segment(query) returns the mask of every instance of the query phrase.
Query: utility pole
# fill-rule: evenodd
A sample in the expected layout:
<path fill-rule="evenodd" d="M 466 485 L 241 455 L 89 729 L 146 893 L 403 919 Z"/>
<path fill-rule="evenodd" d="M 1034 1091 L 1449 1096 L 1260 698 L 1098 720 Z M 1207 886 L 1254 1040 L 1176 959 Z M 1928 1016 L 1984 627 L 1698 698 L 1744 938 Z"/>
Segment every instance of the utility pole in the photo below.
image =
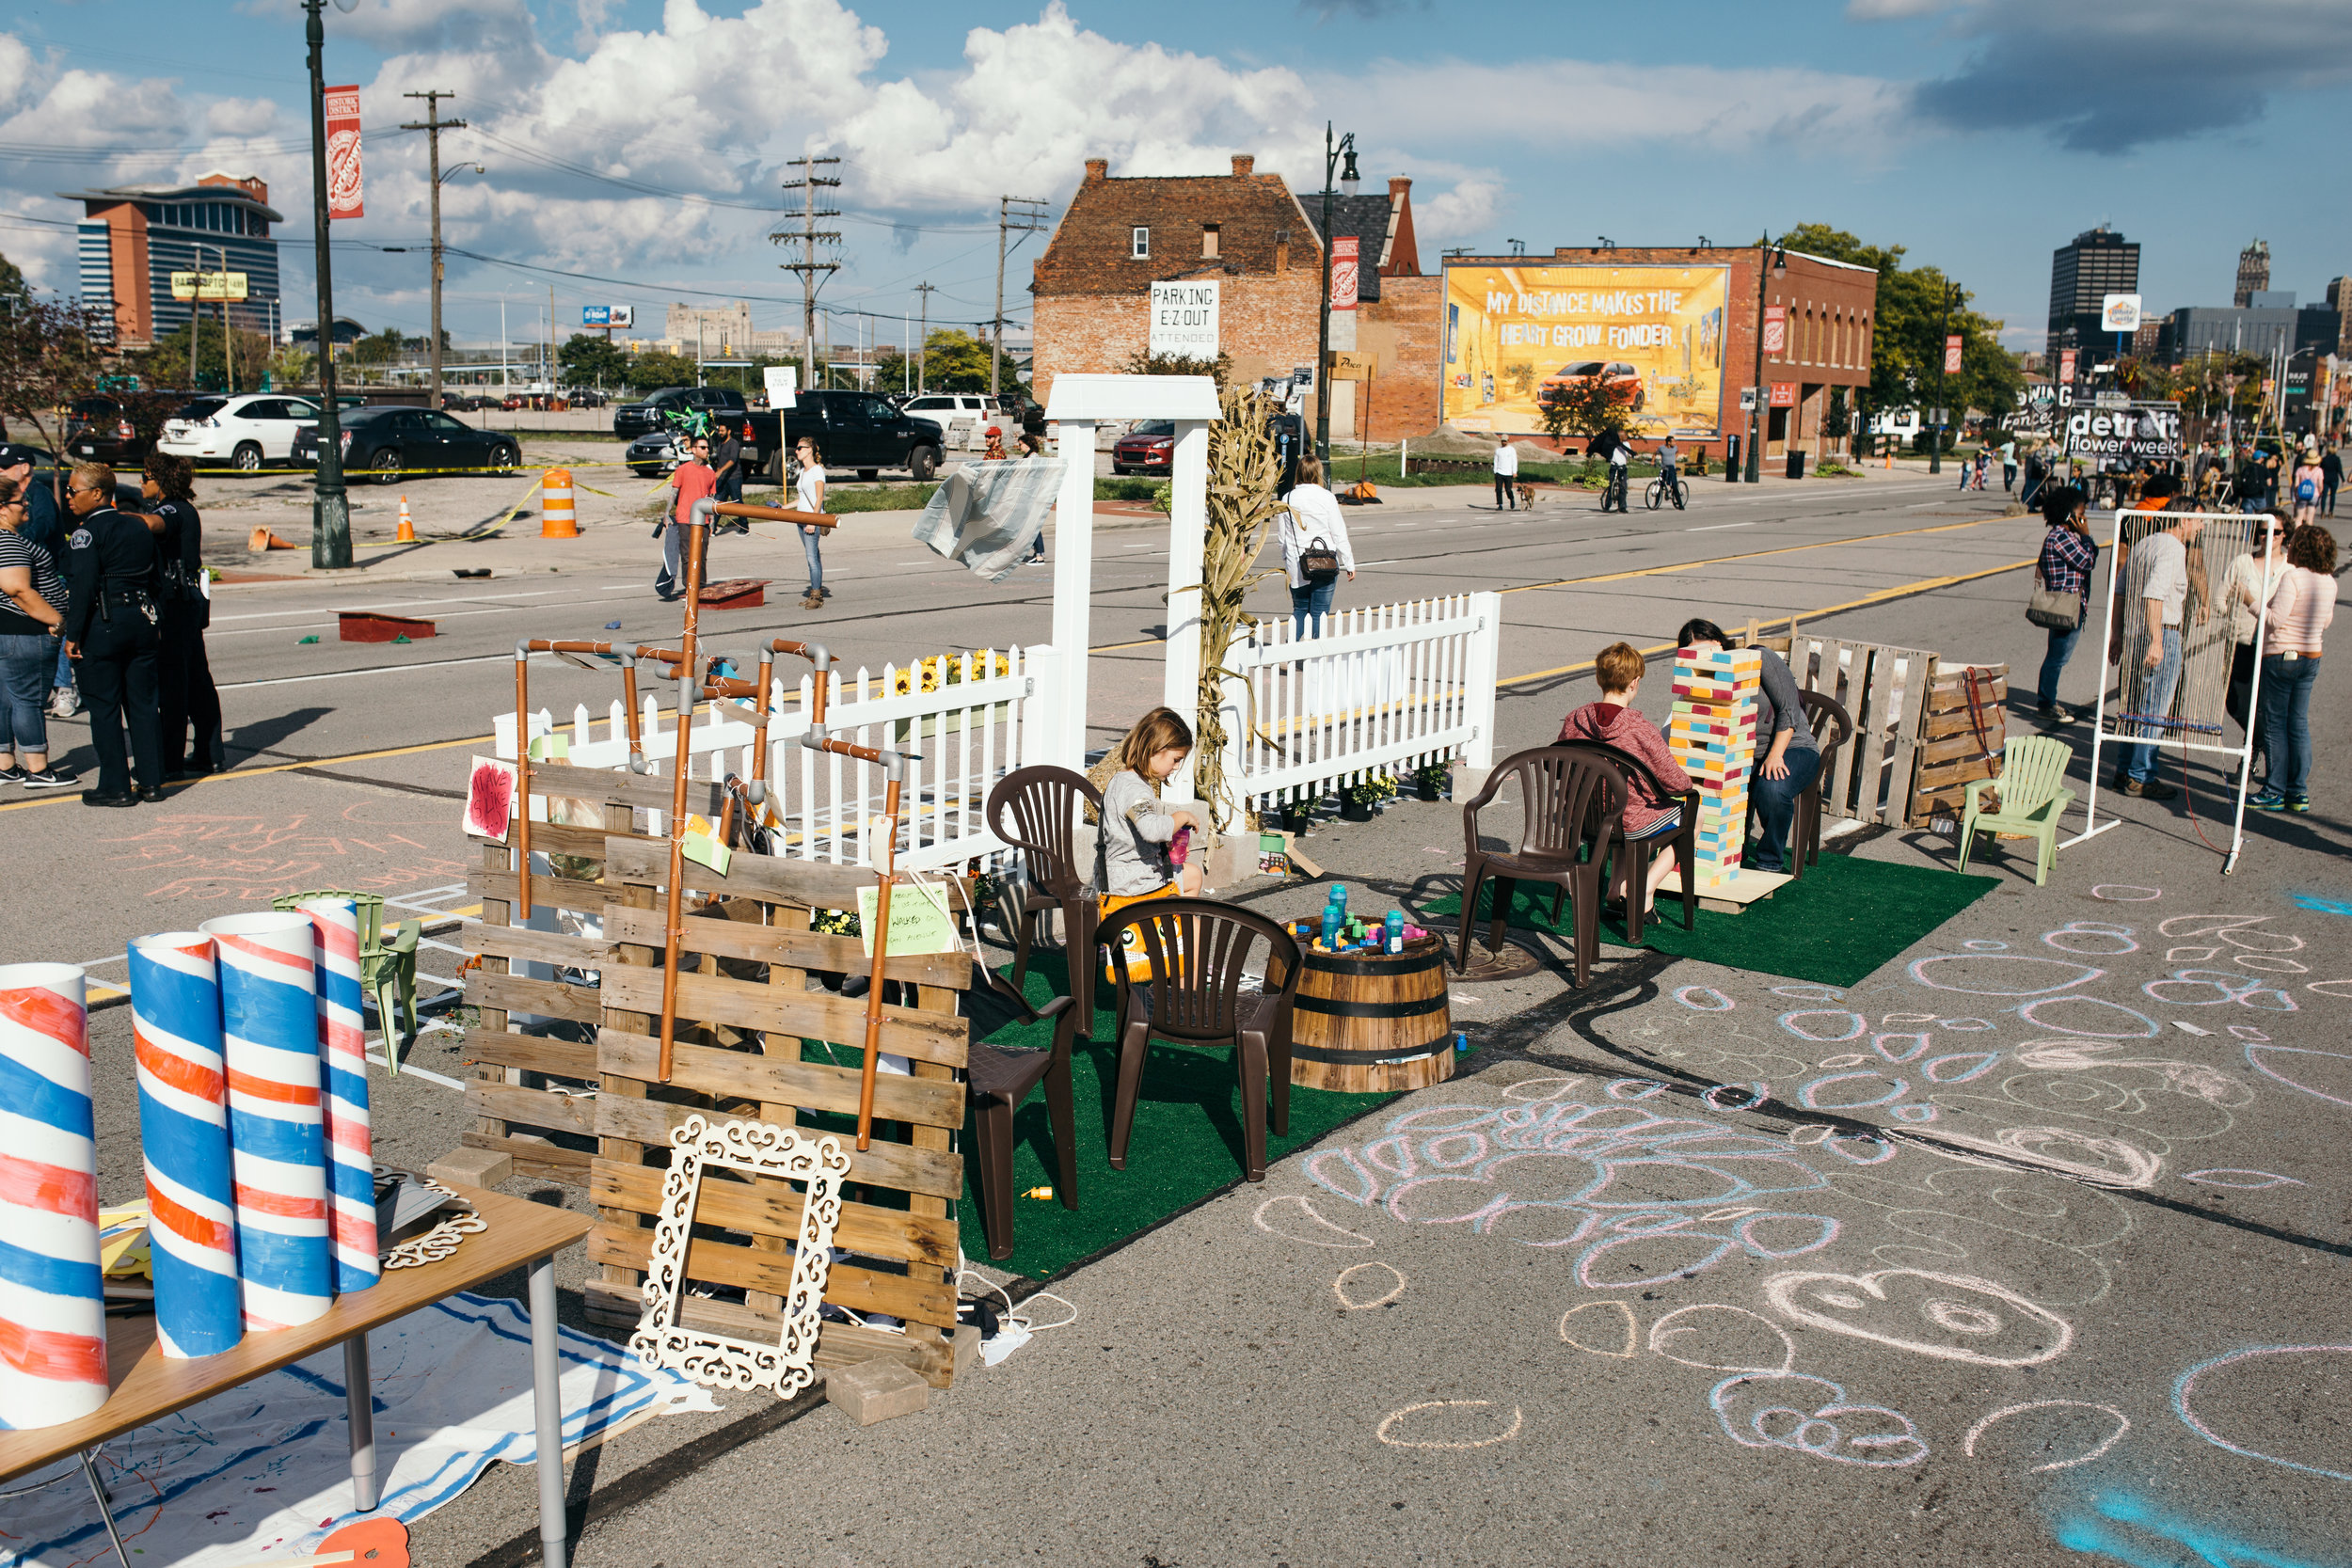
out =
<path fill-rule="evenodd" d="M 839 208 L 817 206 L 818 187 L 839 187 L 840 179 L 817 173 L 819 166 L 839 166 L 839 157 L 803 157 L 787 161 L 787 166 L 803 169 L 802 178 L 782 182 L 784 191 L 801 190 L 804 198 L 801 230 L 779 229 L 769 236 L 772 243 L 799 242 L 803 249 L 801 260 L 779 264 L 800 275 L 803 294 L 803 347 L 802 382 L 804 388 L 814 386 L 815 331 L 815 298 L 820 284 L 818 275 L 834 272 L 842 264 L 835 261 L 818 261 L 816 254 L 818 242 L 838 245 L 843 236 L 839 230 L 820 230 L 814 226 L 818 218 L 839 216 Z"/>
<path fill-rule="evenodd" d="M 428 350 L 430 372 L 430 407 L 439 410 L 442 401 L 442 315 L 443 259 L 440 214 L 441 179 L 437 139 L 440 129 L 464 129 L 468 123 L 462 119 L 441 120 L 437 112 L 439 98 L 455 96 L 449 89 L 433 89 L 405 93 L 404 97 L 424 99 L 428 104 L 427 121 L 404 123 L 402 130 L 426 129 L 428 135 L 430 174 L 431 270 L 431 316 Z"/>
<path fill-rule="evenodd" d="M 1941 318 L 1936 348 L 1937 382 L 1937 402 L 1936 418 L 1931 421 L 1931 435 L 1930 474 L 1941 473 L 1940 460 L 1945 423 L 1948 418 L 1946 365 L 1947 357 L 1951 307 L 1959 291 L 1958 286 L 1947 282 L 1943 290 Z"/>
<path fill-rule="evenodd" d="M 927 367 L 928 324 L 929 294 L 936 290 L 934 286 L 925 282 L 915 286 L 922 296 L 920 325 L 917 347 L 916 392 L 919 396 L 924 390 Z"/>
<path fill-rule="evenodd" d="M 1000 390 L 1000 372 L 1003 351 L 1004 309 L 1004 279 L 1007 253 L 1007 235 L 1011 232 L 1038 232 L 1046 229 L 1043 210 L 1047 204 L 1043 199 L 1001 197 L 1000 201 L 999 234 L 990 390 L 991 398 L 996 397 Z"/>
<path fill-rule="evenodd" d="M 1757 313 L 1755 345 L 1755 377 L 1748 426 L 1748 450 L 1744 466 L 1746 483 L 1760 483 L 1762 436 L 1768 416 L 1769 390 L 1764 379 L 1764 342 L 1767 316 L 1767 277 L 1778 279 L 1786 276 L 1786 245 L 1775 248 L 1767 233 L 1758 243 Z M 1785 336 L 1781 355 L 1788 353 Z"/>

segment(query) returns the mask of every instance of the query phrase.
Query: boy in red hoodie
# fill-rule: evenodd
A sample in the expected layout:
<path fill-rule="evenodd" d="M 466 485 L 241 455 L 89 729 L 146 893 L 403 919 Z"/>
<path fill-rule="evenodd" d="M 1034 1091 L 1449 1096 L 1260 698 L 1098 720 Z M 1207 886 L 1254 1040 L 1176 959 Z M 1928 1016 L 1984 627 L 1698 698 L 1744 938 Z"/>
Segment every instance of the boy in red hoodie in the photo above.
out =
<path fill-rule="evenodd" d="M 1621 641 L 1602 650 L 1594 662 L 1601 699 L 1572 710 L 1564 721 L 1557 740 L 1599 742 L 1628 752 L 1643 761 L 1669 791 L 1690 790 L 1691 779 L 1675 761 L 1661 732 L 1631 706 L 1646 666 L 1642 653 Z M 1663 801 L 1645 776 L 1629 772 L 1629 793 L 1622 821 L 1629 841 L 1646 840 L 1674 832 L 1680 826 L 1680 803 Z M 1653 908 L 1656 884 L 1676 868 L 1676 856 L 1670 851 L 1653 862 L 1649 885 L 1645 891 L 1645 911 Z M 1613 893 L 1619 901 L 1626 897 L 1628 868 L 1620 867 Z"/>

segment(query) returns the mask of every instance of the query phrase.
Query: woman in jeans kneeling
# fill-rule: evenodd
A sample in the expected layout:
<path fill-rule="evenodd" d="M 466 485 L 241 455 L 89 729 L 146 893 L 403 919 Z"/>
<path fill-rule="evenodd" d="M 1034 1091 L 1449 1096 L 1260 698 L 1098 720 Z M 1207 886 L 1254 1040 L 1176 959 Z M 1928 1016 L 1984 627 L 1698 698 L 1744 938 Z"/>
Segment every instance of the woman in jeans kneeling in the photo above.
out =
<path fill-rule="evenodd" d="M 2296 527 L 2287 544 L 2288 564 L 2269 600 L 2261 673 L 2262 742 L 2266 754 L 2266 784 L 2248 804 L 2259 809 L 2308 812 L 2312 747 L 2309 724 L 2310 700 L 2322 655 L 2322 633 L 2332 619 L 2338 589 L 2333 577 L 2338 550 L 2332 534 L 2317 524 Z"/>
<path fill-rule="evenodd" d="M 1324 484 L 1323 466 L 1313 454 L 1302 455 L 1297 466 L 1297 483 L 1290 492 L 1278 527 L 1278 536 L 1294 604 L 1295 641 L 1321 634 L 1321 622 L 1330 611 L 1338 579 L 1311 582 L 1301 566 L 1301 555 L 1318 544 L 1336 553 L 1341 569 L 1351 582 L 1356 577 L 1356 564 L 1346 526 L 1335 497 Z"/>

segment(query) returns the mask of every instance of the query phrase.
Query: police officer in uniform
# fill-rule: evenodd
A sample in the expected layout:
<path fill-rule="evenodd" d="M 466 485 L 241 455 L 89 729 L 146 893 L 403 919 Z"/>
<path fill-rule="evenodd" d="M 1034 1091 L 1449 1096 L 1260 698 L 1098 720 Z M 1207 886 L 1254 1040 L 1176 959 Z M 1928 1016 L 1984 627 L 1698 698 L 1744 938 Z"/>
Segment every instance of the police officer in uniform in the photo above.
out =
<path fill-rule="evenodd" d="M 64 628 L 65 650 L 77 663 L 99 765 L 99 787 L 81 793 L 87 806 L 126 807 L 165 798 L 157 662 L 160 641 L 157 545 L 145 519 L 115 509 L 116 477 L 107 466 L 84 463 L 72 471 L 67 500 L 76 524 L 67 542 L 65 567 L 70 597 Z M 136 766 L 136 793 L 127 763 L 122 725 L 127 721 Z"/>

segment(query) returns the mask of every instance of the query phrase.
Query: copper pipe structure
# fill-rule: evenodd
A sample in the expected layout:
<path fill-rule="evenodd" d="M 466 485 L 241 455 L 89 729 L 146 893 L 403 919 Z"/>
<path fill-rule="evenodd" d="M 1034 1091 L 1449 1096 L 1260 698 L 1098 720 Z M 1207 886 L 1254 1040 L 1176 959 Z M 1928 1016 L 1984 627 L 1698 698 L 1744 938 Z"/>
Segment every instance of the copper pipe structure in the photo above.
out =
<path fill-rule="evenodd" d="M 749 807 L 764 804 L 769 745 L 768 733 L 773 710 L 770 699 L 773 664 L 772 653 L 763 649 L 750 655 L 716 656 L 713 665 L 723 660 L 735 668 L 755 660 L 758 674 L 752 680 L 707 675 L 702 691 L 713 701 L 714 709 L 723 706 L 752 725 L 755 733 L 751 779 L 747 786 L 727 789 L 722 808 L 719 841 L 733 847 L 736 801 L 739 792 Z M 749 709 L 729 699 L 751 698 L 757 705 Z"/>
<path fill-rule="evenodd" d="M 671 1079 L 675 1037 L 677 979 L 683 937 L 684 840 L 688 785 L 690 731 L 697 676 L 698 615 L 707 535 L 714 516 L 732 516 L 789 522 L 829 529 L 837 526 L 837 515 L 736 502 L 721 502 L 707 497 L 696 499 L 686 521 L 685 595 L 680 644 L 675 663 L 678 690 L 677 730 L 672 808 L 668 823 L 669 849 L 658 1073 L 659 1081 L 666 1083 Z M 868 1032 L 878 1031 L 878 1017 Z"/>
<path fill-rule="evenodd" d="M 528 690 L 527 662 L 530 653 L 555 654 L 580 668 L 593 671 L 601 667 L 582 656 L 617 658 L 621 665 L 625 696 L 625 721 L 629 741 L 632 771 L 643 771 L 634 681 L 637 654 L 604 641 L 531 639 L 516 641 L 516 729 L 519 866 L 517 911 L 524 920 L 532 915 L 530 848 L 530 749 L 527 737 Z"/>

